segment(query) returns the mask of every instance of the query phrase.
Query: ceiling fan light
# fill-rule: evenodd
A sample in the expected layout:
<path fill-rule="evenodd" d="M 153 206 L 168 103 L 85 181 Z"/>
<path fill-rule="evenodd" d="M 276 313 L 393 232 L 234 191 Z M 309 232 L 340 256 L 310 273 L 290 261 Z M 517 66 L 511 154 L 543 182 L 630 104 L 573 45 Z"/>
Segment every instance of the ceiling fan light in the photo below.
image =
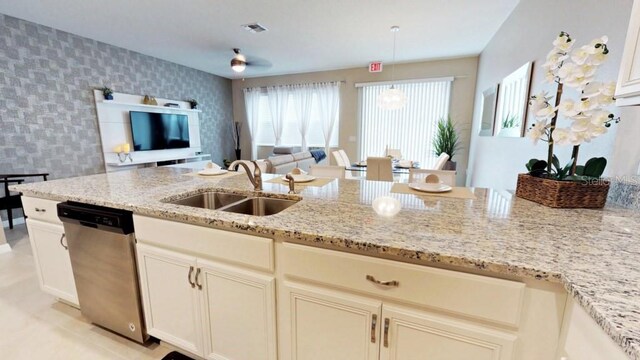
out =
<path fill-rule="evenodd" d="M 235 58 L 231 60 L 231 66 L 232 70 L 239 73 L 244 71 L 246 67 L 246 62 L 236 58 Z"/>
<path fill-rule="evenodd" d="M 404 107 L 407 101 L 406 96 L 402 90 L 398 89 L 392 86 L 385 90 L 379 95 L 377 99 L 377 103 L 378 107 L 388 110 L 396 110 L 400 109 Z"/>

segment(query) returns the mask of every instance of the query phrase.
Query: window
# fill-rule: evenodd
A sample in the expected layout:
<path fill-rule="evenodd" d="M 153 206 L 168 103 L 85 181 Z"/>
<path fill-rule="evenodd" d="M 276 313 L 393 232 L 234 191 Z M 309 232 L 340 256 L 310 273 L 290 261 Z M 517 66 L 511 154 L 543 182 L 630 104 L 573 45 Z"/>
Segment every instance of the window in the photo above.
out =
<path fill-rule="evenodd" d="M 258 146 L 273 146 L 275 143 L 275 138 L 273 130 L 268 98 L 265 92 L 260 98 L 260 109 L 258 122 L 257 143 Z M 282 134 L 281 142 L 283 146 L 301 146 L 302 140 L 298 125 L 297 117 L 293 103 L 292 95 L 289 95 L 288 106 Z M 311 117 L 307 137 L 307 145 L 310 147 L 320 147 L 324 148 L 325 143 L 319 109 L 319 102 L 317 94 L 313 94 Z M 339 131 L 339 118 L 335 123 L 330 145 L 333 147 L 338 147 Z"/>
<path fill-rule="evenodd" d="M 419 82 L 401 83 L 394 86 L 404 92 L 407 98 L 407 104 L 400 110 L 387 110 L 377 107 L 377 96 L 390 85 L 363 85 L 360 90 L 360 107 L 359 158 L 364 159 L 369 156 L 384 156 L 385 148 L 400 149 L 404 159 L 419 161 L 422 167 L 429 167 L 435 164 L 437 157 L 433 152 L 433 138 L 436 131 L 437 120 L 449 116 L 451 78 Z"/>

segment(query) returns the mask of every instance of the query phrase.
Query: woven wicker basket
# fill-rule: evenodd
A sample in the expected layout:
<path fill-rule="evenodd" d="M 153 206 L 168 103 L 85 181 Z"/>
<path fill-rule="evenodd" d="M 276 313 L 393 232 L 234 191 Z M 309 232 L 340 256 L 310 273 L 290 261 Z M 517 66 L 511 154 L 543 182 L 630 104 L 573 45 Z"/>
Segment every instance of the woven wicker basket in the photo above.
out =
<path fill-rule="evenodd" d="M 519 174 L 517 183 L 516 196 L 522 198 L 539 203 L 546 206 L 556 208 L 601 208 L 605 205 L 609 188 L 609 183 L 605 181 L 591 184 L 587 184 L 579 182 L 565 181 L 560 181 L 536 177 L 526 174 Z"/>

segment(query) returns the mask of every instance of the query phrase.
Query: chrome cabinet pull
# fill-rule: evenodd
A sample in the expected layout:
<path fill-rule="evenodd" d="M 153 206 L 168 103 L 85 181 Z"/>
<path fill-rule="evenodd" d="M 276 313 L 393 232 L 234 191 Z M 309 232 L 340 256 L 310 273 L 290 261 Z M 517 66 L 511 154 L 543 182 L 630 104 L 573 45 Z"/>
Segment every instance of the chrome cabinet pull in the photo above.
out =
<path fill-rule="evenodd" d="M 201 289 L 202 291 L 202 286 L 199 282 L 199 276 L 201 272 L 201 270 L 199 267 L 196 272 L 195 279 L 195 283 L 200 291 Z"/>
<path fill-rule="evenodd" d="M 374 283 L 378 285 L 392 287 L 398 287 L 399 285 L 399 281 L 394 280 L 388 281 L 383 281 L 377 280 L 374 276 L 370 275 L 366 275 L 366 280 L 367 280 Z"/>
<path fill-rule="evenodd" d="M 191 281 L 191 278 L 194 268 L 195 267 L 191 266 L 190 267 L 188 275 L 188 281 L 192 288 L 196 287 L 195 286 L 195 283 Z"/>
<path fill-rule="evenodd" d="M 63 240 L 65 239 L 65 234 L 63 233 L 60 238 L 60 245 L 66 250 L 68 250 L 68 246 L 64 244 Z"/>
<path fill-rule="evenodd" d="M 390 321 L 389 318 L 385 318 L 384 327 L 384 338 L 383 343 L 384 347 L 389 347 L 389 338 L 388 340 L 389 334 L 389 325 Z"/>
<path fill-rule="evenodd" d="M 375 314 L 372 315 L 371 330 L 371 341 L 372 343 L 376 343 L 376 337 L 377 319 L 377 315 Z"/>

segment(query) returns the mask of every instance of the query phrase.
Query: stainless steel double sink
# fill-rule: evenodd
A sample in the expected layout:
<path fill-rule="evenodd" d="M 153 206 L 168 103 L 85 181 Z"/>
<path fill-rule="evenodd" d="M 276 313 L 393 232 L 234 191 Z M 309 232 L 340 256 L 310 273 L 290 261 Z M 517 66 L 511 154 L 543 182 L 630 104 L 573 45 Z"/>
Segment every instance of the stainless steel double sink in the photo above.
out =
<path fill-rule="evenodd" d="M 211 192 L 205 192 L 180 199 L 166 202 L 171 204 L 218 210 L 228 212 L 258 216 L 267 216 L 276 214 L 297 203 L 298 200 L 280 199 L 261 196 L 252 196 L 213 191 Z"/>

